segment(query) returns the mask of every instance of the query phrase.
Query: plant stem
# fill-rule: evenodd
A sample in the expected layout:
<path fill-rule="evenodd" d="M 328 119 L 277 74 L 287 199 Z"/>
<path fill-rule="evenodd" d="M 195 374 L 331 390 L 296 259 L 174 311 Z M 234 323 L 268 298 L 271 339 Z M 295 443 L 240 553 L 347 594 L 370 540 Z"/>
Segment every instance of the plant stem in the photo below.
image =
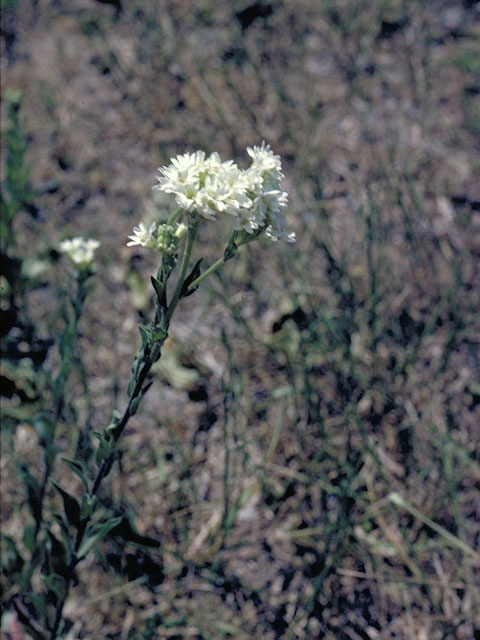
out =
<path fill-rule="evenodd" d="M 129 420 L 133 416 L 132 406 L 136 398 L 140 397 L 145 380 L 154 362 L 157 360 L 164 342 L 164 340 L 156 343 L 140 372 L 134 389 L 130 397 L 126 408 L 120 421 L 113 432 L 113 438 L 117 443 Z M 80 559 L 77 558 L 77 554 L 83 541 L 90 519 L 90 515 L 83 519 L 77 533 L 74 549 L 68 566 L 66 578 L 65 597 L 59 601 L 57 605 L 54 623 L 51 634 L 51 640 L 55 640 L 62 617 L 63 608 L 65 604 L 67 597 L 74 570 Z M 103 459 L 92 487 L 90 494 L 92 498 L 96 496 L 100 488 L 102 482 L 113 462 L 114 456 L 114 452 L 107 458 Z"/>
<path fill-rule="evenodd" d="M 56 431 L 57 423 L 60 418 L 64 403 L 64 389 L 70 372 L 74 341 L 76 336 L 78 326 L 83 310 L 83 306 L 87 293 L 85 283 L 88 276 L 85 272 L 78 272 L 76 279 L 77 286 L 75 296 L 72 300 L 72 308 L 73 314 L 63 331 L 62 340 L 65 344 L 60 350 L 60 370 L 53 383 L 53 415 L 49 432 L 49 438 L 44 450 L 44 471 L 40 486 L 39 499 L 39 514 L 33 534 L 35 545 L 26 574 L 26 583 L 30 584 L 33 573 L 41 557 L 40 549 L 36 543 L 43 523 L 43 505 L 48 482 L 52 472 L 57 452 L 53 445 Z"/>
<path fill-rule="evenodd" d="M 145 361 L 137 377 L 135 385 L 123 414 L 120 420 L 111 432 L 114 442 L 117 443 L 127 424 L 138 406 L 137 399 L 141 399 L 144 389 L 144 384 L 152 366 L 159 358 L 166 336 L 171 318 L 179 302 L 197 230 L 197 223 L 189 225 L 186 244 L 180 268 L 179 276 L 175 290 L 163 320 L 163 328 L 165 332 L 165 338 L 156 341 L 150 351 L 146 351 L 148 344 L 143 350 Z M 54 622 L 49 640 L 55 640 L 62 618 L 63 609 L 65 604 L 75 568 L 80 560 L 77 555 L 86 533 L 90 518 L 90 514 L 81 521 L 77 534 L 74 549 L 67 569 L 65 595 L 57 604 Z M 90 493 L 91 499 L 96 496 L 103 480 L 110 469 L 114 459 L 114 451 L 107 457 L 102 460 Z"/>
<path fill-rule="evenodd" d="M 173 225 L 173 224 L 181 213 L 182 213 L 183 210 L 181 208 L 177 208 L 171 215 L 167 220 L 167 225 Z"/>
<path fill-rule="evenodd" d="M 210 275 L 221 267 L 226 261 L 225 257 L 223 256 L 215 262 L 203 272 L 203 273 L 190 283 L 189 290 L 193 290 L 195 288 L 205 279 Z"/>
<path fill-rule="evenodd" d="M 187 237 L 185 250 L 183 256 L 177 283 L 175 290 L 165 315 L 165 320 L 166 328 L 168 328 L 171 318 L 179 301 L 181 294 L 193 246 L 194 241 L 199 223 L 194 222 L 188 228 Z"/>

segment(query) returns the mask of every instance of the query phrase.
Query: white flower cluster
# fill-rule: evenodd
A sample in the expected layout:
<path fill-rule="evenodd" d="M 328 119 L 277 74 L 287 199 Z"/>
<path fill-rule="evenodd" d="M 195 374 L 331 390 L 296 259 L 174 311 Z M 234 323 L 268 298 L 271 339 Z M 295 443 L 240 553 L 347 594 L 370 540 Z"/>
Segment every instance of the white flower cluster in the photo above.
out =
<path fill-rule="evenodd" d="M 70 240 L 65 240 L 61 242 L 59 246 L 61 251 L 66 254 L 79 269 L 84 269 L 88 268 L 93 264 L 94 258 L 94 251 L 101 245 L 97 240 L 89 239 L 86 240 L 81 237 L 76 237 Z"/>
<path fill-rule="evenodd" d="M 235 229 L 254 234 L 264 229 L 267 236 L 272 240 L 283 239 L 291 242 L 295 242 L 295 234 L 284 229 L 284 210 L 288 202 L 287 193 L 281 189 L 282 174 L 280 157 L 274 154 L 269 145 L 263 142 L 261 146 L 247 147 L 247 153 L 252 159 L 250 167 L 243 171 L 231 160 L 222 162 L 216 151 L 206 158 L 203 150 L 184 154 L 172 159 L 170 165 L 159 169 L 158 184 L 155 188 L 174 195 L 178 206 L 192 215 L 197 214 L 209 220 L 215 220 L 217 214 L 226 214 L 232 216 Z"/>
<path fill-rule="evenodd" d="M 181 223 L 175 226 L 166 224 L 157 225 L 154 221 L 148 229 L 143 223 L 133 229 L 133 235 L 128 236 L 130 240 L 126 246 L 142 246 L 148 248 L 154 248 L 162 252 L 172 255 L 176 250 L 180 240 L 186 232 L 187 228 L 185 224 Z"/>

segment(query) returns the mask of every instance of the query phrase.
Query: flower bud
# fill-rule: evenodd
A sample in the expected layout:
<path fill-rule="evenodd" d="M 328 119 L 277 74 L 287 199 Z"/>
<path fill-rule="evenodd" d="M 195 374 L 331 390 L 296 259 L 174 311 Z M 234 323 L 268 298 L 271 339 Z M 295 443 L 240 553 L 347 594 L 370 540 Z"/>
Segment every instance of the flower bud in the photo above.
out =
<path fill-rule="evenodd" d="M 170 255 L 175 254 L 180 240 L 186 232 L 187 228 L 185 224 L 181 223 L 175 227 L 165 223 L 160 225 L 159 225 L 157 233 L 156 248 L 163 253 Z"/>
<path fill-rule="evenodd" d="M 184 236 L 187 231 L 187 227 L 188 226 L 183 223 L 179 223 L 174 233 L 175 237 L 179 239 L 180 239 Z"/>

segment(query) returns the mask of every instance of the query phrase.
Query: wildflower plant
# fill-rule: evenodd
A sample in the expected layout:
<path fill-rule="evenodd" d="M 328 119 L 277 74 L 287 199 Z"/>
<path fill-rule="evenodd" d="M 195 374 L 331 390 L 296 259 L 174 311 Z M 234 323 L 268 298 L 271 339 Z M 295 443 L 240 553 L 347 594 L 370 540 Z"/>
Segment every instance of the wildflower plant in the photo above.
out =
<path fill-rule="evenodd" d="M 60 250 L 67 255 L 76 267 L 81 271 L 91 269 L 94 259 L 94 251 L 101 245 L 98 241 L 93 239 L 85 240 L 81 237 L 77 237 L 70 240 L 65 240 L 60 243 Z"/>
<path fill-rule="evenodd" d="M 133 365 L 127 391 L 128 399 L 123 412 L 115 412 L 109 425 L 104 430 L 94 433 L 98 441 L 95 459 L 62 459 L 82 481 L 85 491 L 80 501 L 55 482 L 51 482 L 63 502 L 63 513 L 55 516 L 61 532 L 61 540 L 50 531 L 40 532 L 43 521 L 41 514 L 37 519 L 35 537 L 43 540 L 44 551 L 37 545 L 37 557 L 44 553 L 48 560 L 48 549 L 55 545 L 55 555 L 64 558 L 60 567 L 45 561 L 42 577 L 48 596 L 31 592 L 32 568 L 24 585 L 29 591 L 15 601 L 18 616 L 36 637 L 59 638 L 67 632 L 68 624 L 63 617 L 63 610 L 78 564 L 100 540 L 119 524 L 120 518 L 116 517 L 105 520 L 99 513 L 99 489 L 114 465 L 119 439 L 152 383 L 149 377 L 152 366 L 160 357 L 173 315 L 181 299 L 192 294 L 203 280 L 235 256 L 240 247 L 263 236 L 271 240 L 295 241 L 295 235 L 285 229 L 284 211 L 287 205 L 287 194 L 281 187 L 282 175 L 280 158 L 263 142 L 259 147 L 247 148 L 252 164 L 243 171 L 232 160 L 222 161 L 216 152 L 208 156 L 202 151 L 180 155 L 172 159 L 170 165 L 159 169 L 157 189 L 171 195 L 178 207 L 165 222 L 154 222 L 148 227 L 140 222 L 128 239 L 127 246 L 157 250 L 161 256 L 158 271 L 151 279 L 155 294 L 155 311 L 150 322 L 139 326 L 141 344 Z M 56 420 L 60 415 L 71 353 L 71 347 L 86 293 L 86 282 L 93 272 L 94 252 L 99 246 L 98 241 L 76 238 L 61 242 L 60 248 L 69 258 L 75 267 L 78 290 L 72 305 L 74 311 L 72 323 L 67 327 L 54 399 Z M 214 222 L 221 217 L 231 221 L 231 231 L 222 255 L 202 272 L 202 257 L 191 264 L 199 224 Z M 54 470 L 55 454 L 50 454 L 42 485 L 44 494 L 47 482 Z M 174 287 L 169 287 L 170 278 L 176 272 Z"/>

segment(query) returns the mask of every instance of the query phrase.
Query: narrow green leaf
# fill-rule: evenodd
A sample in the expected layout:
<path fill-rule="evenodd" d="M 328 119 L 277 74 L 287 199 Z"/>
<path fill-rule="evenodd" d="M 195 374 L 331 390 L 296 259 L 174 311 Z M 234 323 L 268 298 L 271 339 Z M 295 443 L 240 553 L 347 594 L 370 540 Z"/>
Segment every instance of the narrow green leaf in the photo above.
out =
<path fill-rule="evenodd" d="M 121 517 L 115 517 L 105 522 L 93 526 L 90 531 L 87 537 L 79 548 L 77 556 L 79 560 L 85 558 L 92 547 L 99 541 L 107 535 L 109 531 L 110 531 L 120 523 L 122 519 Z"/>
<path fill-rule="evenodd" d="M 238 231 L 233 231 L 231 235 L 227 246 L 224 252 L 224 261 L 227 261 L 235 256 L 237 252 L 238 248 L 236 242 L 238 235 Z"/>
<path fill-rule="evenodd" d="M 103 459 L 107 458 L 110 455 L 111 449 L 109 442 L 106 438 L 106 434 L 99 432 L 93 432 L 93 435 L 99 440 L 99 444 L 97 450 L 95 454 L 95 459 L 98 465 L 101 463 Z M 109 427 L 113 428 L 116 426 L 112 423 Z"/>
<path fill-rule="evenodd" d="M 52 516 L 59 525 L 62 538 L 65 548 L 70 553 L 73 549 L 74 539 L 72 538 L 70 529 L 68 521 L 64 514 L 56 511 L 52 511 Z"/>
<path fill-rule="evenodd" d="M 143 399 L 143 397 L 148 391 L 153 384 L 153 380 L 151 380 L 145 385 L 141 391 L 141 396 Z"/>
<path fill-rule="evenodd" d="M 156 326 L 151 329 L 151 338 L 153 342 L 157 342 L 165 340 L 167 336 L 167 332 L 163 329 L 159 327 Z"/>
<path fill-rule="evenodd" d="M 24 527 L 22 539 L 23 544 L 30 553 L 33 553 L 35 547 L 34 530 L 33 526 L 28 525 Z"/>
<path fill-rule="evenodd" d="M 196 263 L 193 268 L 190 274 L 185 278 L 181 292 L 180 297 L 186 297 L 194 293 L 198 287 L 194 287 L 193 289 L 189 290 L 189 286 L 195 279 L 201 275 L 201 264 L 204 258 L 200 258 Z"/>
<path fill-rule="evenodd" d="M 33 607 L 38 615 L 38 618 L 41 618 L 45 616 L 47 609 L 47 604 L 45 600 L 45 593 L 40 593 L 28 592 L 24 594 L 25 600 Z"/>
<path fill-rule="evenodd" d="M 50 531 L 47 532 L 48 537 L 47 552 L 47 561 L 44 571 L 45 574 L 52 573 L 56 573 L 60 575 L 65 575 L 67 571 L 67 566 L 68 548 L 66 544 L 60 540 Z"/>
<path fill-rule="evenodd" d="M 153 276 L 151 276 L 151 282 L 157 296 L 160 306 L 163 307 L 164 295 L 164 288 L 162 284 L 158 279 Z"/>
<path fill-rule="evenodd" d="M 96 497 L 88 494 L 85 494 L 82 499 L 81 508 L 81 519 L 89 518 L 93 512 L 96 500 Z"/>
<path fill-rule="evenodd" d="M 138 355 L 136 356 L 133 364 L 131 370 L 133 379 L 136 379 L 137 376 L 144 359 L 144 353 L 143 351 Z"/>
<path fill-rule="evenodd" d="M 27 490 L 27 498 L 30 509 L 35 522 L 40 522 L 42 515 L 41 495 L 42 493 L 40 485 L 37 479 L 30 472 L 25 464 L 21 468 L 21 476 Z"/>
<path fill-rule="evenodd" d="M 47 576 L 42 576 L 42 580 L 48 590 L 52 591 L 56 596 L 58 600 L 62 600 L 66 595 L 66 582 L 64 578 L 56 573 L 53 573 Z"/>
<path fill-rule="evenodd" d="M 141 396 L 139 396 L 135 398 L 131 401 L 129 412 L 131 416 L 135 415 L 136 412 L 141 401 Z"/>
<path fill-rule="evenodd" d="M 81 520 L 80 515 L 80 506 L 78 502 L 75 497 L 65 490 L 58 484 L 52 480 L 51 483 L 61 496 L 62 497 L 65 514 L 69 523 L 78 528 L 80 525 Z"/>
<path fill-rule="evenodd" d="M 142 324 L 139 324 L 139 330 L 141 338 L 142 343 L 142 347 L 145 347 L 149 342 L 151 338 L 151 332 L 150 328 Z"/>
<path fill-rule="evenodd" d="M 67 458 L 62 458 L 62 461 L 69 466 L 72 470 L 82 481 L 86 489 L 88 490 L 88 483 L 86 477 L 86 470 L 85 466 L 82 462 L 75 460 Z"/>
<path fill-rule="evenodd" d="M 136 380 L 134 376 L 135 375 L 132 375 L 129 380 L 127 388 L 127 395 L 130 396 L 133 392 L 135 385 Z"/>

